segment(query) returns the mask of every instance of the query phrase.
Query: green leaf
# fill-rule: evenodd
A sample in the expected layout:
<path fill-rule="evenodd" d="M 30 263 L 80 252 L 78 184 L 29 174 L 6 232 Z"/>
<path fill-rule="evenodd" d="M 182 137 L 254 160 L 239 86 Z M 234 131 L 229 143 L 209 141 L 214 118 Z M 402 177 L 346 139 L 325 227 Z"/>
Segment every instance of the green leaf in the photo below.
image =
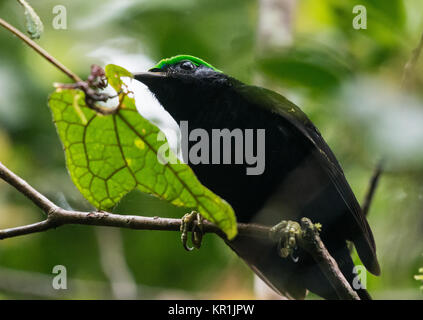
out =
<path fill-rule="evenodd" d="M 179 160 L 174 164 L 170 163 L 164 164 L 158 160 L 157 152 L 167 141 L 158 140 L 158 134 L 164 136 L 159 129 L 140 115 L 135 107 L 135 100 L 124 93 L 119 94 L 120 102 L 118 111 L 110 115 L 101 115 L 86 106 L 83 91 L 71 89 L 58 89 L 49 97 L 49 103 L 59 136 L 64 146 L 68 170 L 75 185 L 87 200 L 99 210 L 110 210 L 130 191 L 137 189 L 156 196 L 178 206 L 182 206 L 201 213 L 205 218 L 219 226 L 231 240 L 237 233 L 235 213 L 230 205 L 201 184 L 189 166 Z M 107 79 L 117 91 L 124 86 L 119 76 L 132 76 L 129 72 L 117 66 L 106 66 Z M 168 158 L 177 158 L 173 154 Z"/>
<path fill-rule="evenodd" d="M 21 4 L 25 11 L 26 22 L 26 26 L 28 34 L 30 35 L 31 39 L 39 39 L 44 30 L 44 27 L 42 21 L 32 7 L 24 0 L 19 0 L 17 1 Z"/>
<path fill-rule="evenodd" d="M 105 67 L 105 71 L 107 79 L 108 79 L 108 83 L 118 92 L 122 89 L 122 82 L 121 77 L 126 77 L 133 78 L 133 76 L 130 72 L 123 68 L 119 66 L 111 64 L 110 64 Z"/>

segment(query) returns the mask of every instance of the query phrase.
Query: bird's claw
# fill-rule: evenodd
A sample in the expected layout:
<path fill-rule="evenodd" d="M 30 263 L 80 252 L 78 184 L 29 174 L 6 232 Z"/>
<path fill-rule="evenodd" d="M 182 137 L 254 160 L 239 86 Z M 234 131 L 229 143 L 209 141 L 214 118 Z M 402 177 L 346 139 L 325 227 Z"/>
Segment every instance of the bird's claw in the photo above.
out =
<path fill-rule="evenodd" d="M 293 258 L 294 262 L 297 262 L 298 258 L 294 258 L 293 255 L 294 250 L 297 249 L 297 244 L 302 240 L 306 239 L 310 237 L 310 232 L 320 232 L 322 227 L 320 223 L 313 224 L 310 219 L 304 217 L 301 220 L 301 224 L 295 221 L 285 220 L 272 227 L 269 234 L 270 238 L 278 244 L 277 249 L 279 255 L 283 258 L 290 256 Z"/>
<path fill-rule="evenodd" d="M 302 232 L 300 224 L 294 221 L 287 220 L 289 221 L 282 221 L 270 229 L 270 237 L 278 243 L 278 248 L 277 246 L 278 253 L 281 257 L 285 258 L 293 254 L 294 251 L 297 247 L 297 237 L 301 235 Z"/>
<path fill-rule="evenodd" d="M 193 211 L 184 215 L 181 220 L 182 220 L 180 229 L 181 233 L 181 239 L 183 247 L 188 251 L 192 251 L 195 248 L 199 249 L 201 246 L 203 234 L 203 217 L 198 213 Z M 187 244 L 188 238 L 188 232 L 192 224 L 191 240 L 193 247 L 189 247 Z M 194 224 L 195 220 L 198 223 Z"/>

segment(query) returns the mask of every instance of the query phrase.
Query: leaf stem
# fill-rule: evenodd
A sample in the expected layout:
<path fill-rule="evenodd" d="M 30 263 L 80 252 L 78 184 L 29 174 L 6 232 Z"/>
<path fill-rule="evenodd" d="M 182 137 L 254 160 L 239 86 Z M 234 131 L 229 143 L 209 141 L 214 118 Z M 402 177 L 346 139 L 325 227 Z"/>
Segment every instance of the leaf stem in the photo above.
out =
<path fill-rule="evenodd" d="M 66 67 L 36 43 L 20 31 L 11 25 L 1 18 L 0 19 L 0 25 L 15 35 L 23 41 L 30 47 L 48 61 L 65 74 L 71 79 L 75 82 L 79 82 L 83 80 L 82 79 Z"/>

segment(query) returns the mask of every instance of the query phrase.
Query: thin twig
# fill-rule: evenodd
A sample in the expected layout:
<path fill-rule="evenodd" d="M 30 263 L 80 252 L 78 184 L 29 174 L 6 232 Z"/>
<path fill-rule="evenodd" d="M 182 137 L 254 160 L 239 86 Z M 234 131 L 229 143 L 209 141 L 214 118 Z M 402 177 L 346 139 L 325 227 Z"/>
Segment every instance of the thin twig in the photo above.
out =
<path fill-rule="evenodd" d="M 383 160 L 381 160 L 377 165 L 374 170 L 373 174 L 370 180 L 369 186 L 362 206 L 362 212 L 364 216 L 367 216 L 378 184 L 380 177 L 383 172 Z"/>
<path fill-rule="evenodd" d="M 4 20 L 0 18 L 0 25 L 6 29 L 11 32 L 26 43 L 30 47 L 52 64 L 67 75 L 71 79 L 75 82 L 82 82 L 81 78 L 71 71 L 56 59 L 53 57 L 46 51 L 36 43 L 20 31 L 8 23 Z"/>
<path fill-rule="evenodd" d="M 82 79 L 66 67 L 36 43 L 24 34 L 4 20 L 0 18 L 0 25 L 21 39 L 30 47 L 51 63 L 61 71 L 65 73 L 69 78 L 75 82 L 75 84 L 55 84 L 55 88 L 62 88 L 81 89 L 85 94 L 85 99 L 87 107 L 88 107 L 100 114 L 105 115 L 115 114 L 119 109 L 119 105 L 113 108 L 104 107 L 96 103 L 99 101 L 105 102 L 114 97 L 97 91 L 99 89 L 104 89 L 107 85 L 107 81 L 105 81 L 105 74 L 103 69 L 96 65 L 91 65 L 91 73 L 89 77 L 86 81 L 82 81 Z"/>

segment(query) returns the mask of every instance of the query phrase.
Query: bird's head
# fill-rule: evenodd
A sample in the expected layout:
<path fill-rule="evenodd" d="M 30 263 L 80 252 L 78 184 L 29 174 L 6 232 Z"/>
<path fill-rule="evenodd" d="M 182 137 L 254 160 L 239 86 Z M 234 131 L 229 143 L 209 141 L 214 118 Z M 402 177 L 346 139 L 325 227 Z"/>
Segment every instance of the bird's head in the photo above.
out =
<path fill-rule="evenodd" d="M 134 73 L 135 79 L 146 85 L 167 111 L 177 118 L 184 118 L 182 113 L 188 111 L 193 112 L 193 109 L 199 108 L 207 102 L 216 97 L 217 93 L 232 85 L 232 79 L 210 64 L 199 58 L 188 55 L 180 55 L 162 60 L 147 72 Z"/>
<path fill-rule="evenodd" d="M 210 64 L 199 58 L 188 55 L 179 55 L 169 58 L 163 59 L 147 72 L 136 73 L 134 78 L 148 85 L 154 86 L 157 82 L 163 85 L 167 82 L 171 82 L 175 80 L 189 84 L 201 82 L 207 83 L 208 82 L 213 82 L 219 79 L 225 78 L 224 74 Z"/>

